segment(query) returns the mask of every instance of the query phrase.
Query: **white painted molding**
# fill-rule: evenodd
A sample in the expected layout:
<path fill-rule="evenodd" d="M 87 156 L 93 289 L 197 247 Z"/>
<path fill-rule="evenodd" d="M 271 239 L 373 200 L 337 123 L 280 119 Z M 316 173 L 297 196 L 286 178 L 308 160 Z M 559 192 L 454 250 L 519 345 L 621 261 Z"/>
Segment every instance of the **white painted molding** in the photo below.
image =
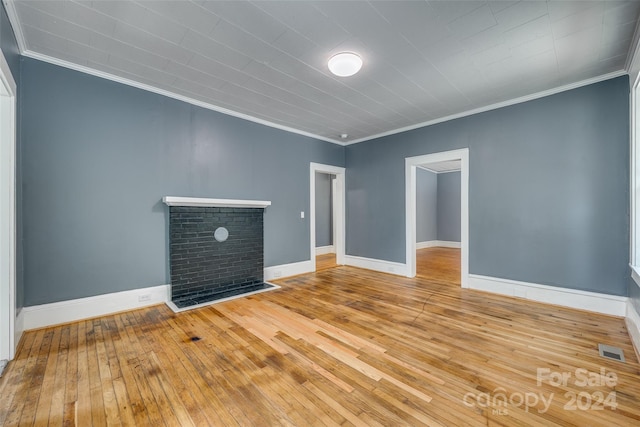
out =
<path fill-rule="evenodd" d="M 628 51 L 627 56 L 625 63 L 625 70 L 629 73 L 637 72 L 640 68 L 640 53 L 639 55 L 640 47 L 640 20 L 636 24 L 632 38 L 631 45 Z"/>
<path fill-rule="evenodd" d="M 24 321 L 24 310 L 22 307 L 18 312 L 16 316 L 14 332 L 14 341 L 16 350 L 19 347 L 21 339 L 25 330 Z"/>
<path fill-rule="evenodd" d="M 407 277 L 416 277 L 416 234 L 417 230 L 416 219 L 416 211 L 417 187 L 416 180 L 417 168 L 423 165 L 445 161 L 460 160 L 461 186 L 460 198 L 461 202 L 460 208 L 461 234 L 461 288 L 468 288 L 469 271 L 469 148 L 453 150 L 405 158 L 405 241 L 406 249 L 405 253 L 406 265 L 405 269 Z"/>
<path fill-rule="evenodd" d="M 154 93 L 224 114 L 288 132 L 298 134 L 303 136 L 321 140 L 343 146 L 344 142 L 279 124 L 243 113 L 235 111 L 160 88 L 105 72 L 56 58 L 29 50 L 22 51 L 23 56 L 38 60 L 105 79 Z"/>
<path fill-rule="evenodd" d="M 333 253 L 335 253 L 335 249 L 334 245 L 330 245 L 328 246 L 316 247 L 315 251 L 316 255 L 316 256 L 321 255 Z"/>
<path fill-rule="evenodd" d="M 162 285 L 153 287 L 143 288 L 107 294 L 28 307 L 23 308 L 25 330 L 35 329 L 65 323 L 136 309 L 169 301 L 171 292 L 170 285 Z"/>
<path fill-rule="evenodd" d="M 163 203 L 169 206 L 198 207 L 221 207 L 244 208 L 265 208 L 271 205 L 271 201 L 245 200 L 225 199 L 203 198 L 180 197 L 170 196 L 166 196 L 162 198 Z"/>
<path fill-rule="evenodd" d="M 485 112 L 530 101 L 592 84 L 622 76 L 628 73 L 624 70 L 620 70 L 614 72 L 598 76 L 592 78 L 569 84 L 517 98 L 481 107 L 420 123 L 369 136 L 345 142 L 344 145 L 350 145 L 404 132 L 444 122 Z"/>
<path fill-rule="evenodd" d="M 322 173 L 335 175 L 332 194 L 333 214 L 333 231 L 335 252 L 337 265 L 344 265 L 346 233 L 346 180 L 345 176 L 346 172 L 345 168 L 336 166 L 310 162 L 309 174 L 309 235 L 310 241 L 309 254 L 311 265 L 311 271 L 316 271 L 316 218 L 315 183 L 316 173 Z"/>
<path fill-rule="evenodd" d="M 26 43 L 24 35 L 17 12 L 15 8 L 15 0 L 9 0 L 4 3 L 6 12 L 13 30 L 20 53 L 24 55 L 24 53 L 27 49 L 26 48 Z"/>
<path fill-rule="evenodd" d="M 406 276 L 407 271 L 406 264 L 362 257 L 347 255 L 345 257 L 345 265 L 381 272 L 395 275 Z"/>
<path fill-rule="evenodd" d="M 534 301 L 615 316 L 624 317 L 626 312 L 627 297 L 618 296 L 572 289 L 517 281 L 499 278 L 470 274 L 468 288 L 509 296 L 522 298 Z"/>
<path fill-rule="evenodd" d="M 2 307 L 0 311 L 0 359 L 13 360 L 17 344 L 15 340 L 16 298 L 16 223 L 17 219 L 16 208 L 16 134 L 17 130 L 16 111 L 17 87 L 9 66 L 2 52 L 0 51 L 0 213 L 0 294 L 0 303 Z"/>
<path fill-rule="evenodd" d="M 448 241 L 434 240 L 429 241 L 416 242 L 416 249 L 421 249 L 433 247 L 457 248 L 461 248 L 461 242 Z"/>
<path fill-rule="evenodd" d="M 25 307 L 20 311 L 16 320 L 16 333 L 30 330 L 107 315 L 115 313 L 137 309 L 161 303 L 171 303 L 171 285 L 161 285 L 159 286 L 143 288 L 53 303 L 34 306 Z M 312 266 L 310 261 L 293 263 L 264 268 L 264 281 L 312 272 Z M 17 344 L 20 337 L 16 335 Z"/>
<path fill-rule="evenodd" d="M 630 300 L 627 303 L 625 321 L 636 355 L 638 361 L 640 361 L 640 313 L 638 313 Z"/>
<path fill-rule="evenodd" d="M 287 277 L 308 273 L 314 271 L 314 266 L 310 260 L 306 260 L 308 261 L 303 261 L 294 263 L 279 265 L 264 268 L 264 280 L 267 281 Z"/>

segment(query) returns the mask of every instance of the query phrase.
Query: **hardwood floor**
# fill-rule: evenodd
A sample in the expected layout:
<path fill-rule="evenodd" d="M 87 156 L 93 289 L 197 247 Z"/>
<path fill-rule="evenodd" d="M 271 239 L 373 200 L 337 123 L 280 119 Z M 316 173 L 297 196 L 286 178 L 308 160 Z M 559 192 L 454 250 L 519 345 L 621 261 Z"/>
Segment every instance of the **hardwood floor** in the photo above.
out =
<path fill-rule="evenodd" d="M 316 271 L 325 270 L 323 269 L 333 268 L 337 266 L 336 259 L 336 253 L 330 253 L 316 256 Z"/>
<path fill-rule="evenodd" d="M 443 271 L 410 279 L 348 267 L 338 267 L 278 281 L 282 289 L 177 314 L 163 305 L 25 333 L 16 359 L 10 363 L 0 381 L 0 425 L 136 425 L 199 426 L 256 425 L 461 426 L 625 426 L 640 425 L 640 369 L 622 319 L 462 289 Z M 622 347 L 627 364 L 598 357 L 598 342 Z"/>
<path fill-rule="evenodd" d="M 461 282 L 461 270 L 460 249 L 439 247 L 431 247 L 417 250 L 416 257 L 416 271 L 417 275 L 432 280 L 445 281 L 453 285 L 460 286 Z"/>

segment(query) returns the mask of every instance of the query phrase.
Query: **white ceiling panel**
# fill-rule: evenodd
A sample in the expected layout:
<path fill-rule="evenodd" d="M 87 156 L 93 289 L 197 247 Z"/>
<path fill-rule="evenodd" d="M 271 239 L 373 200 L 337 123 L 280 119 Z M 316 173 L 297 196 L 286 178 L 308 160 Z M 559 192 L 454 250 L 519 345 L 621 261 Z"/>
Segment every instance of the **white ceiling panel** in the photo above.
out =
<path fill-rule="evenodd" d="M 9 15 L 25 48 L 23 54 L 73 67 L 87 67 L 167 92 L 259 121 L 340 143 L 347 143 L 476 109 L 614 73 L 624 74 L 640 12 L 640 1 L 418 1 L 278 1 L 138 0 L 134 1 L 10 0 Z M 347 79 L 331 76 L 325 63 L 331 55 L 346 50 L 358 52 L 365 60 L 361 73 Z M 338 136 L 348 132 L 346 141 Z"/>

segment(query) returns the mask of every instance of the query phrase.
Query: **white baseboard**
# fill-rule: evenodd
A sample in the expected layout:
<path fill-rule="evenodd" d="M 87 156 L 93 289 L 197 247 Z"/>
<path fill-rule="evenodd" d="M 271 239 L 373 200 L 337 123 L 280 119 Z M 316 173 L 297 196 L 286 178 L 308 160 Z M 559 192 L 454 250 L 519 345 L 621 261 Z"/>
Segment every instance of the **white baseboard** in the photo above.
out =
<path fill-rule="evenodd" d="M 484 276 L 469 274 L 468 288 L 490 292 L 498 294 L 523 298 L 534 301 L 600 313 L 609 315 L 625 317 L 628 297 L 618 296 L 558 287 Z"/>
<path fill-rule="evenodd" d="M 433 247 L 459 248 L 461 248 L 461 242 L 448 241 L 434 240 L 429 241 L 416 242 L 416 249 L 421 249 Z"/>
<path fill-rule="evenodd" d="M 402 276 L 406 276 L 407 272 L 407 268 L 406 264 L 381 260 L 348 255 L 345 256 L 344 260 L 346 265 L 392 274 Z"/>
<path fill-rule="evenodd" d="M 25 330 L 24 315 L 24 308 L 19 308 L 14 325 L 14 341 L 16 349 L 19 345 L 20 341 Z"/>
<path fill-rule="evenodd" d="M 330 245 L 328 246 L 316 247 L 315 251 L 316 255 L 316 256 L 321 255 L 333 253 L 336 253 L 334 245 Z"/>
<path fill-rule="evenodd" d="M 311 260 L 293 263 L 280 265 L 268 267 L 264 268 L 264 280 L 268 281 L 280 278 L 293 276 L 311 272 L 313 272 L 313 264 Z"/>
<path fill-rule="evenodd" d="M 16 320 L 16 344 L 23 331 L 51 326 L 140 308 L 161 303 L 168 303 L 171 299 L 171 285 L 161 285 L 153 287 L 143 288 L 89 297 L 34 306 L 24 307 L 20 312 Z M 264 268 L 264 281 L 272 280 L 276 278 L 292 276 L 313 271 L 312 262 L 307 261 Z"/>
<path fill-rule="evenodd" d="M 640 314 L 635 308 L 630 300 L 627 303 L 625 322 L 637 357 L 638 361 L 640 361 Z"/>
<path fill-rule="evenodd" d="M 161 285 L 159 286 L 137 289 L 89 297 L 34 306 L 24 307 L 21 312 L 24 316 L 24 329 L 29 330 L 101 316 L 124 311 L 136 309 L 160 303 L 165 303 L 170 300 L 170 285 Z"/>

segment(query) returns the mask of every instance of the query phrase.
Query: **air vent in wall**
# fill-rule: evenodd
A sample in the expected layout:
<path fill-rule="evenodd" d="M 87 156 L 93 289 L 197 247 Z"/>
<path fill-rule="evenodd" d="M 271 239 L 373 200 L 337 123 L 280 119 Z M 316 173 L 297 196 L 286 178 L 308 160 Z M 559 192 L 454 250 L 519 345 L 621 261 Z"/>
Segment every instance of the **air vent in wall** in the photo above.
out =
<path fill-rule="evenodd" d="M 623 352 L 621 348 L 611 346 L 602 344 L 598 344 L 599 352 L 600 356 L 606 358 L 618 361 L 625 362 Z"/>

